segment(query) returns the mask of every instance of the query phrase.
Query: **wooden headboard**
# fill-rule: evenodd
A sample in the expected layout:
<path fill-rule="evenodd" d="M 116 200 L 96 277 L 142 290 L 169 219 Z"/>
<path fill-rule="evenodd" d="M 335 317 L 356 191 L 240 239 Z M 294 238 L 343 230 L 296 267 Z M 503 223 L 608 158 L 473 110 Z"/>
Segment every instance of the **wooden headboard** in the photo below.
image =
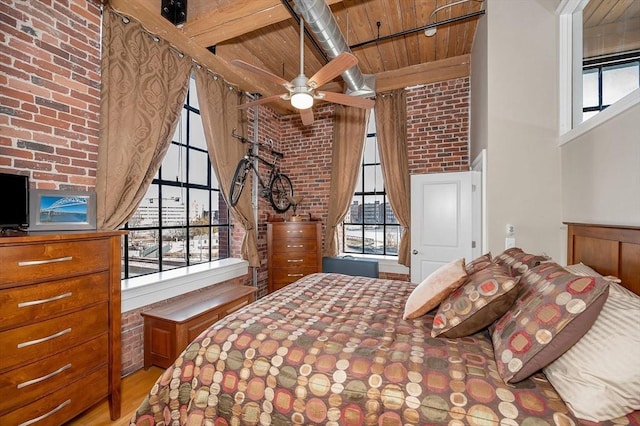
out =
<path fill-rule="evenodd" d="M 568 241 L 567 264 L 584 263 L 603 275 L 613 275 L 620 278 L 623 286 L 640 295 L 640 227 L 633 227 L 587 224 L 568 223 Z"/>

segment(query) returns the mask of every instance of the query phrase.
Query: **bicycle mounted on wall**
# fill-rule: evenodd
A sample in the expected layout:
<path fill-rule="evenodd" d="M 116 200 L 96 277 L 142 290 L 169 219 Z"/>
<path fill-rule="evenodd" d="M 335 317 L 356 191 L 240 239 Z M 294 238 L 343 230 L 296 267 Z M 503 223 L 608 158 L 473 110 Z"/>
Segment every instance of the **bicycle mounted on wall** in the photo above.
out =
<path fill-rule="evenodd" d="M 267 148 L 267 145 L 257 142 L 252 142 L 241 135 L 235 133 L 235 127 L 232 131 L 232 136 L 244 143 L 248 143 L 247 153 L 239 162 L 234 173 L 230 190 L 230 203 L 232 207 L 236 205 L 243 191 L 249 171 L 252 169 L 260 187 L 260 195 L 268 200 L 276 212 L 283 213 L 287 211 L 291 205 L 290 199 L 293 195 L 293 189 L 291 181 L 288 176 L 280 172 L 280 168 L 278 162 L 285 155 L 277 151 L 271 149 L 271 153 L 274 158 L 273 162 L 268 161 L 259 155 L 259 148 Z M 266 182 L 262 180 L 254 163 L 255 159 L 269 168 L 269 172 Z M 258 148 L 256 151 L 254 147 Z"/>

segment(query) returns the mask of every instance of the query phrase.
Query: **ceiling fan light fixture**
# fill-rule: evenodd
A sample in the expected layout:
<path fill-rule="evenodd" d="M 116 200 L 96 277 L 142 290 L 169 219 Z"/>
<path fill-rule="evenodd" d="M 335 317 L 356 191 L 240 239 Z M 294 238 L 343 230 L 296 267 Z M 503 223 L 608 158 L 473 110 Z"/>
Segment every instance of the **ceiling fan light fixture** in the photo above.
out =
<path fill-rule="evenodd" d="M 298 110 L 302 110 L 307 109 L 313 107 L 314 99 L 312 95 L 306 92 L 300 92 L 292 94 L 291 99 L 291 105 Z"/>

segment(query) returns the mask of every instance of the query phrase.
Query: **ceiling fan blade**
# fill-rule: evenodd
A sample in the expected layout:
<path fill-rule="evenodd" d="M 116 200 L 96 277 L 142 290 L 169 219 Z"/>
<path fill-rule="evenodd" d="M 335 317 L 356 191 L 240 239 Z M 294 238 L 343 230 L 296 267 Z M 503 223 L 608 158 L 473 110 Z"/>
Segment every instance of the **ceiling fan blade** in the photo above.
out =
<path fill-rule="evenodd" d="M 240 109 L 251 107 L 251 106 L 263 104 L 276 101 L 282 101 L 287 99 L 283 99 L 283 96 L 288 96 L 285 94 L 279 94 L 261 98 L 253 101 L 246 102 L 238 106 L 238 108 L 242 108 Z"/>
<path fill-rule="evenodd" d="M 353 54 L 347 52 L 343 52 L 324 66 L 310 78 L 307 84 L 309 87 L 314 88 L 319 87 L 330 81 L 359 62 Z"/>
<path fill-rule="evenodd" d="M 300 113 L 303 125 L 309 125 L 313 123 L 314 121 L 314 115 L 311 107 L 307 109 L 301 110 L 299 111 Z"/>
<path fill-rule="evenodd" d="M 262 69 L 246 62 L 237 59 L 230 62 L 237 66 L 253 72 L 262 76 L 266 78 L 272 82 L 283 86 L 288 89 L 292 89 L 293 85 L 288 81 L 268 71 Z"/>
<path fill-rule="evenodd" d="M 376 102 L 371 99 L 362 98 L 345 94 L 332 92 L 316 92 L 317 97 L 321 100 L 344 105 L 349 106 L 360 108 L 372 108 Z"/>

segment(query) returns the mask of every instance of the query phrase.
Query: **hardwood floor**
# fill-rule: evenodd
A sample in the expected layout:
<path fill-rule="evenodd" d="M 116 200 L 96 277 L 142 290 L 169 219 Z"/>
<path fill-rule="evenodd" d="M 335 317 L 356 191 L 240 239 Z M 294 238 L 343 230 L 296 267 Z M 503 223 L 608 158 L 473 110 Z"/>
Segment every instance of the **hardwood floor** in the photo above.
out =
<path fill-rule="evenodd" d="M 157 379 L 164 370 L 153 365 L 149 370 L 140 370 L 126 377 L 122 381 L 122 416 L 116 421 L 111 422 L 110 418 L 108 402 L 106 400 L 66 424 L 66 426 L 100 426 L 104 425 L 117 426 L 128 426 L 130 419 Z"/>

